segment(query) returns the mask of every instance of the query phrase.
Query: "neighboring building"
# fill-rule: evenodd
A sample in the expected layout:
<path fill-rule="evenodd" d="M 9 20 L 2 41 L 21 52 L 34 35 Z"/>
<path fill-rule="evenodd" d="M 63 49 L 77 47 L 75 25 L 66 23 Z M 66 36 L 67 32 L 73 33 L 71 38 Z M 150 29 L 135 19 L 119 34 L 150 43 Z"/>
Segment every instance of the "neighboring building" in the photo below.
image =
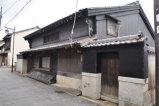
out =
<path fill-rule="evenodd" d="M 36 27 L 28 29 L 27 29 L 15 32 L 14 41 L 14 66 L 17 61 L 17 55 L 22 51 L 29 49 L 29 45 L 27 41 L 25 41 L 23 37 L 40 29 L 38 28 L 40 27 Z M 3 38 L 4 45 L 0 47 L 4 48 L 3 49 L 1 54 L 0 55 L 0 56 L 4 56 L 5 58 L 0 64 L 4 64 L 5 65 L 10 66 L 12 65 L 12 61 L 13 45 L 13 33 L 10 33 L 8 34 L 4 37 Z"/>
<path fill-rule="evenodd" d="M 28 77 L 29 76 L 38 80 L 49 83 L 57 83 L 69 87 L 77 89 L 82 91 L 82 95 L 96 99 L 102 98 L 108 100 L 119 103 L 119 106 L 138 106 L 148 106 L 148 104 L 153 104 L 154 90 L 154 56 L 154 34 L 153 30 L 142 9 L 138 2 L 135 2 L 130 4 L 122 6 L 113 7 L 97 8 L 88 8 L 80 10 L 76 13 L 77 17 L 75 26 L 74 33 L 71 37 L 69 32 L 71 32 L 75 14 L 73 14 L 57 21 L 39 30 L 24 37 L 28 41 L 30 45 L 30 49 L 22 52 L 18 57 L 19 60 L 21 60 L 22 64 L 21 70 L 25 73 L 29 73 Z"/>
<path fill-rule="evenodd" d="M 7 63 L 7 53 L 5 51 L 4 44 L 6 44 L 2 41 L 0 41 L 0 66 L 6 65 Z"/>

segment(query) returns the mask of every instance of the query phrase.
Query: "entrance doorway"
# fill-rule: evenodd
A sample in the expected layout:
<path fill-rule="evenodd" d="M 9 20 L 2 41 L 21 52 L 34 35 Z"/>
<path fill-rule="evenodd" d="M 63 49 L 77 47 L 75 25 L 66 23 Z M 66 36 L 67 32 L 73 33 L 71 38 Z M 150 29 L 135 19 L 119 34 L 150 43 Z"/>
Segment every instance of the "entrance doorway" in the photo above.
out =
<path fill-rule="evenodd" d="M 100 67 L 102 75 L 101 82 L 101 95 L 112 98 L 113 99 L 117 99 L 118 97 L 118 81 L 119 65 L 119 58 L 118 53 L 102 53 L 100 57 L 100 61 L 101 63 Z"/>

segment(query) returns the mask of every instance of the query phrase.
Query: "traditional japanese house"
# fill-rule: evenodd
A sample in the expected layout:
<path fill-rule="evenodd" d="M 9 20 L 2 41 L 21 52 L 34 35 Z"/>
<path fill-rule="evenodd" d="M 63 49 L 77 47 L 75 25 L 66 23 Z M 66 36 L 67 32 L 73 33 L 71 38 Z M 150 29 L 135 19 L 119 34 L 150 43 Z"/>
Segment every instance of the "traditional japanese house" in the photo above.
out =
<path fill-rule="evenodd" d="M 12 64 L 12 58 L 14 58 L 13 66 L 14 65 L 15 67 L 17 60 L 16 55 L 20 53 L 22 51 L 29 49 L 29 45 L 27 41 L 25 41 L 23 37 L 39 29 L 39 27 L 32 27 L 34 28 L 24 29 L 26 30 L 16 31 L 14 36 L 14 33 L 10 33 L 3 37 L 4 46 L 3 44 L 2 49 L 2 53 L 0 53 L 0 56 L 3 56 L 3 59 L 2 63 L 0 63 L 1 64 L 8 66 L 11 66 Z M 14 40 L 14 46 L 13 43 L 13 38 Z M 12 55 L 13 53 L 14 51 L 14 55 Z"/>
<path fill-rule="evenodd" d="M 82 95 L 96 99 L 102 98 L 108 100 L 119 103 L 119 106 L 131 106 L 135 105 L 144 106 L 149 106 L 146 104 L 153 104 L 154 82 L 154 37 L 154 33 L 152 28 L 143 10 L 138 2 L 135 2 L 130 4 L 122 6 L 111 7 L 97 8 L 88 8 L 80 10 L 76 13 L 77 19 L 76 17 L 75 24 L 74 32 L 75 33 L 71 34 L 72 26 L 75 18 L 75 14 L 70 15 L 55 22 L 39 30 L 24 37 L 28 41 L 30 45 L 30 49 L 23 52 L 17 57 L 23 61 L 23 66 L 28 66 L 22 69 L 25 73 L 29 73 L 28 76 L 41 81 L 48 83 L 56 83 L 65 86 L 77 89 L 82 91 Z"/>
<path fill-rule="evenodd" d="M 0 66 L 2 66 L 6 64 L 7 64 L 7 53 L 5 52 L 4 43 L 5 45 L 4 41 L 0 41 Z"/>

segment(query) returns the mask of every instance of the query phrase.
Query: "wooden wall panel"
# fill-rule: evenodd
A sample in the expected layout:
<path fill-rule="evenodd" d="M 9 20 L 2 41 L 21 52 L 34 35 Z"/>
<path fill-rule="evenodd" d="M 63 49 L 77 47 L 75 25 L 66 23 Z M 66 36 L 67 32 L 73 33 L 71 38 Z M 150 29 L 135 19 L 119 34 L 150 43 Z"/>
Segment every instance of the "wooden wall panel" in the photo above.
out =
<path fill-rule="evenodd" d="M 82 59 L 82 54 L 77 53 L 76 50 L 68 50 L 66 51 L 60 51 L 58 54 L 58 71 L 63 72 L 68 72 L 77 73 L 81 73 L 82 71 L 82 61 L 81 57 Z"/>
<path fill-rule="evenodd" d="M 119 65 L 119 61 L 118 54 L 116 53 L 109 53 L 111 54 L 106 53 L 105 54 L 101 54 L 101 64 L 102 80 L 101 93 L 104 95 L 108 95 L 117 97 L 118 95 L 118 81 Z"/>

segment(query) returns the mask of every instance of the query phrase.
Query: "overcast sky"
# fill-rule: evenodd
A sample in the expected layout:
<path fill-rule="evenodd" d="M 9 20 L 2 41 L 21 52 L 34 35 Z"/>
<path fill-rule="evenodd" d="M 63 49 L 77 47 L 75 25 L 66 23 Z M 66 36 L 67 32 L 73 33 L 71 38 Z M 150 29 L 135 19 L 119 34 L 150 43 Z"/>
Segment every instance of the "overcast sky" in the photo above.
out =
<path fill-rule="evenodd" d="M 43 27 L 54 22 L 55 21 L 63 17 L 67 16 L 75 11 L 76 0 L 55 0 L 31 0 L 28 5 L 24 8 L 16 18 L 7 25 L 7 27 L 11 27 L 12 29 L 15 25 L 17 31 L 33 27 L 38 26 Z M 3 29 L 0 33 L 0 39 L 5 35 L 4 30 L 6 29 L 4 28 L 3 28 L 6 24 L 29 0 L 0 0 L 0 5 L 3 9 L 2 27 Z M 135 1 L 137 0 L 78 0 L 78 10 L 83 8 L 94 7 L 102 7 L 113 6 L 124 5 Z M 153 0 L 139 0 L 139 1 L 145 12 L 152 26 L 153 26 Z"/>

